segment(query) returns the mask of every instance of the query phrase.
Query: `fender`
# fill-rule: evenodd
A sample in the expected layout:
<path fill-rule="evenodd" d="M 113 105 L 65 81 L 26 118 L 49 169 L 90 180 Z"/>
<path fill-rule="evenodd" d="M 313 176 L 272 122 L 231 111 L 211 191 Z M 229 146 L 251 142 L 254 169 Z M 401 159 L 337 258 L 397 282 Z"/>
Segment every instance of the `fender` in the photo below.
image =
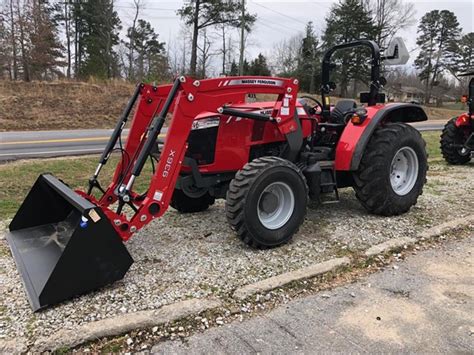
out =
<path fill-rule="evenodd" d="M 384 122 L 403 122 L 401 123 L 426 121 L 428 118 L 421 106 L 415 104 L 403 103 L 394 103 L 396 104 L 378 105 L 366 107 L 368 114 L 367 119 L 360 125 L 355 125 L 350 122 L 345 127 L 337 146 L 336 151 L 335 168 L 339 171 L 356 171 L 358 168 L 366 147 L 376 127 Z"/>

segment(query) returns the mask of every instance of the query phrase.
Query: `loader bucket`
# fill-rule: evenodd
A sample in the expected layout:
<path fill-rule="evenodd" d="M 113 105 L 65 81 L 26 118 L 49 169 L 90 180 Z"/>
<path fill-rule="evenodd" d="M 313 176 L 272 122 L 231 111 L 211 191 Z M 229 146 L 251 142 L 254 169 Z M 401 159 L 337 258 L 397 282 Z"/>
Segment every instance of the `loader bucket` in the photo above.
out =
<path fill-rule="evenodd" d="M 133 261 L 119 236 L 101 209 L 77 194 L 66 185 L 51 175 L 43 174 L 38 178 L 9 226 L 10 231 L 6 237 L 24 284 L 29 301 L 34 311 L 101 287 L 123 278 Z"/>

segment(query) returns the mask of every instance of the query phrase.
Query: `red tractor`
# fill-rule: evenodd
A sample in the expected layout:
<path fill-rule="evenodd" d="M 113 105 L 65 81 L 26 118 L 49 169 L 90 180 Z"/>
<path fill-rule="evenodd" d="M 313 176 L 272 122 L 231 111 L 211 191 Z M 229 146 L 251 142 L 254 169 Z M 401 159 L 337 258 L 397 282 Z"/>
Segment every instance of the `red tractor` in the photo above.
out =
<path fill-rule="evenodd" d="M 474 150 L 474 77 L 469 82 L 468 96 L 463 96 L 463 102 L 467 103 L 468 107 L 468 112 L 453 118 L 446 123 L 441 136 L 441 147 L 442 155 L 449 164 L 456 164 L 454 165 L 466 164 L 471 160 L 471 156 Z M 474 71 L 466 73 L 459 75 L 461 76 L 474 76 L 474 75 Z"/>
<path fill-rule="evenodd" d="M 419 132 L 406 123 L 428 119 L 421 107 L 411 104 L 384 104 L 385 96 L 378 92 L 385 81 L 380 75 L 381 56 L 377 44 L 366 39 L 334 47 L 325 54 L 322 69 L 322 102 L 310 97 L 298 98 L 298 79 L 263 77 L 228 77 L 200 80 L 184 77 L 177 78 L 172 85 L 155 86 L 139 84 L 115 129 L 85 192 L 71 190 L 66 184 L 49 174 L 40 175 L 10 225 L 7 238 L 22 276 L 32 308 L 36 310 L 113 282 L 123 277 L 133 262 L 123 243 L 137 231 L 164 214 L 170 205 L 181 212 L 196 212 L 206 210 L 217 199 L 225 199 L 228 223 L 245 244 L 258 248 L 273 247 L 286 243 L 296 232 L 304 220 L 308 198 L 323 202 L 328 194 L 337 202 L 340 188 L 353 187 L 361 204 L 371 213 L 390 217 L 406 212 L 416 203 L 425 182 L 427 167 L 425 144 Z M 370 91 L 361 94 L 360 101 L 368 105 L 360 107 L 355 100 L 341 100 L 334 106 L 330 106 L 329 95 L 336 85 L 330 81 L 331 57 L 335 51 L 352 48 L 358 46 L 368 47 L 372 53 Z M 106 187 L 99 183 L 99 173 L 115 149 L 121 152 L 121 158 L 111 182 Z M 274 94 L 276 101 L 245 103 L 248 94 Z M 122 145 L 121 134 L 132 108 L 137 105 L 126 144 Z M 144 192 L 133 188 L 138 178 L 147 178 L 150 186 Z M 147 159 L 153 163 L 155 173 L 146 177 L 140 176 Z M 157 139 L 168 115 L 171 116 L 163 145 Z M 100 197 L 94 197 L 93 190 L 100 191 Z"/>

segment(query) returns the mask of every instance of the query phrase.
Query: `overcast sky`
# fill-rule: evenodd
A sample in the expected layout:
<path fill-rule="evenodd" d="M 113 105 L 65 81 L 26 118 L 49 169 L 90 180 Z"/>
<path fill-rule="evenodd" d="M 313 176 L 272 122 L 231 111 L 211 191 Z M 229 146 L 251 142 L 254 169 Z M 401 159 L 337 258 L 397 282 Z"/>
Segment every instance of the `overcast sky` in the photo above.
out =
<path fill-rule="evenodd" d="M 332 4 L 338 1 L 298 0 L 277 1 L 271 0 L 246 0 L 250 13 L 258 14 L 257 21 L 248 41 L 248 47 L 246 51 L 246 57 L 252 59 L 260 52 L 270 56 L 273 44 L 289 38 L 303 31 L 307 22 L 312 20 L 319 35 L 324 28 L 325 18 Z M 175 12 L 183 5 L 184 0 L 145 0 L 145 7 L 139 17 L 149 20 L 159 34 L 161 41 L 173 42 L 180 30 L 182 22 Z M 417 22 L 425 13 L 434 9 L 446 9 L 455 13 L 464 33 L 473 32 L 474 14 L 474 0 L 456 0 L 452 1 L 438 0 L 416 0 L 411 1 L 415 6 Z M 124 28 L 131 24 L 133 9 L 131 0 L 116 0 L 116 6 Z M 409 50 L 412 51 L 411 63 L 416 55 L 416 34 L 417 24 L 401 33 Z M 233 36 L 238 39 L 237 31 Z"/>

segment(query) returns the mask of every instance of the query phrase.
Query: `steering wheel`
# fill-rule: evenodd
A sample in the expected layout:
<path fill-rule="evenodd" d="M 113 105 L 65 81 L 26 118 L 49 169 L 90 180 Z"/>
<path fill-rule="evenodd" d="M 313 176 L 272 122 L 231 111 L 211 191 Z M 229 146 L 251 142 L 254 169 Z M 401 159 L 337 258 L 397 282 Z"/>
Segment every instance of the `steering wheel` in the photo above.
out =
<path fill-rule="evenodd" d="M 301 96 L 300 99 L 304 99 L 312 101 L 316 104 L 315 105 L 309 107 L 310 111 L 309 113 L 312 114 L 316 114 L 317 112 L 317 108 L 319 107 L 321 113 L 323 109 L 323 108 L 322 104 L 316 99 L 310 96 Z"/>

